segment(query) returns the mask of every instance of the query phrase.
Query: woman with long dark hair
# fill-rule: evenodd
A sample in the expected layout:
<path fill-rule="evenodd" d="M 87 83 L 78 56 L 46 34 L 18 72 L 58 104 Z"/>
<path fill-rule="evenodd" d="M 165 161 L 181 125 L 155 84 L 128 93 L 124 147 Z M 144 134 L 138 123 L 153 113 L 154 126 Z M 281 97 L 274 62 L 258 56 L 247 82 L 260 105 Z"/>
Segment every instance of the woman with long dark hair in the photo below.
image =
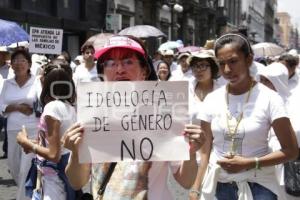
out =
<path fill-rule="evenodd" d="M 69 64 L 53 64 L 51 63 L 45 66 L 43 75 L 41 79 L 42 83 L 42 90 L 40 98 L 43 108 L 43 112 L 40 119 L 38 137 L 39 138 L 37 142 L 28 139 L 26 129 L 24 129 L 17 135 L 17 140 L 26 153 L 33 153 L 37 154 L 38 163 L 43 163 L 37 166 L 42 178 L 42 187 L 43 199 L 54 200 L 71 200 L 75 199 L 75 193 L 71 188 L 67 180 L 64 170 L 69 157 L 69 150 L 68 150 L 61 146 L 61 139 L 64 133 L 76 120 L 76 114 L 74 106 L 75 98 L 75 87 L 72 78 L 72 71 Z"/>

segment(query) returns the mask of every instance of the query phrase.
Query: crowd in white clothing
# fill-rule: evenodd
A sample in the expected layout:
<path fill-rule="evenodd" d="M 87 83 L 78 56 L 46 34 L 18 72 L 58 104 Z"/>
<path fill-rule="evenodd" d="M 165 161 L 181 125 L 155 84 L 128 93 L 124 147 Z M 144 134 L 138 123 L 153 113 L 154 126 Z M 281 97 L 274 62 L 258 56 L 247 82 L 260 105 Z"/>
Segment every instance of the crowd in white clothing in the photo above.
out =
<path fill-rule="evenodd" d="M 173 178 L 179 165 L 169 171 L 169 163 L 154 163 L 151 167 L 149 178 L 150 184 L 158 180 L 162 180 L 160 185 L 156 185 L 156 190 L 168 197 L 173 195 L 173 199 L 224 199 L 220 197 L 229 187 L 238 193 L 238 199 L 259 199 L 253 188 L 258 186 L 271 200 L 274 194 L 279 199 L 293 200 L 298 198 L 287 193 L 285 188 L 286 178 L 284 174 L 284 163 L 297 159 L 300 147 L 300 82 L 299 55 L 285 53 L 272 63 L 266 66 L 253 60 L 253 53 L 247 38 L 240 34 L 232 33 L 223 36 L 217 40 L 214 49 L 202 49 L 196 52 L 184 52 L 176 53 L 171 49 L 157 52 L 157 57 L 152 62 L 158 81 L 189 81 L 189 115 L 191 124 L 200 125 L 205 134 L 206 140 L 204 144 L 197 153 L 198 172 L 190 189 L 185 189 Z M 24 49 L 16 50 L 8 61 L 0 63 L 0 115 L 7 118 L 7 154 L 10 173 L 18 187 L 17 200 L 31 199 L 26 195 L 25 182 L 34 158 L 59 163 L 64 155 L 69 155 L 70 151 L 61 145 L 61 141 L 70 126 L 76 122 L 75 95 L 66 100 L 59 100 L 50 98 L 46 91 L 45 86 L 51 74 L 67 63 L 69 69 L 64 69 L 61 74 L 67 73 L 65 78 L 74 84 L 74 90 L 80 82 L 103 81 L 99 74 L 99 68 L 95 59 L 95 50 L 92 45 L 88 44 L 82 47 L 82 55 L 78 56 L 72 63 L 67 55 L 63 54 L 52 60 L 50 65 L 47 56 L 35 54 L 30 57 L 29 53 Z M 64 188 L 66 183 L 59 176 L 57 172 L 49 167 L 40 167 L 43 177 L 44 196 L 50 199 L 69 199 L 70 195 Z M 36 134 L 42 130 L 45 135 L 45 146 L 37 146 L 37 139 L 41 137 Z M 43 112 L 40 117 L 36 106 L 42 101 Z M 161 170 L 162 177 L 154 174 Z M 169 189 L 165 191 L 161 191 L 167 184 Z M 165 179 L 168 175 L 168 185 Z M 299 145 L 295 153 L 296 144 Z M 252 182 L 259 185 L 253 186 Z"/>

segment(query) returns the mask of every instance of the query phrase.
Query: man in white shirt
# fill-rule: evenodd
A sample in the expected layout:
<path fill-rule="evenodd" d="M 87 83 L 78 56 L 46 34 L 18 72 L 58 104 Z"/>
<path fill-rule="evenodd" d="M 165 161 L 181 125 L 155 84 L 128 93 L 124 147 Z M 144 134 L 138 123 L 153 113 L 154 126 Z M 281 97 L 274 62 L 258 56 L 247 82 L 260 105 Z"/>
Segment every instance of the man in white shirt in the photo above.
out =
<path fill-rule="evenodd" d="M 94 47 L 90 44 L 86 44 L 81 49 L 83 57 L 83 63 L 77 67 L 73 75 L 73 79 L 76 87 L 79 81 L 80 82 L 87 82 L 100 80 L 98 78 L 97 68 L 96 65 L 94 61 L 94 55 L 95 51 Z"/>

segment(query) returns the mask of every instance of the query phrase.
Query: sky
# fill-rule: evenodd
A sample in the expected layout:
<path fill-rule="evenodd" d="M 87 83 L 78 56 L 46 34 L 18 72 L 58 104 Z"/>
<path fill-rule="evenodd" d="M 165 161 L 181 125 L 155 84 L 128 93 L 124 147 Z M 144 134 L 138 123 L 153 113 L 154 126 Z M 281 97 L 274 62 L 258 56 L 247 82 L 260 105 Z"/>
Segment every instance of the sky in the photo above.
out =
<path fill-rule="evenodd" d="M 276 9 L 280 12 L 284 11 L 289 13 L 291 17 L 292 21 L 292 24 L 298 27 L 299 29 L 300 25 L 300 11 L 299 0 L 278 0 L 278 9 Z"/>

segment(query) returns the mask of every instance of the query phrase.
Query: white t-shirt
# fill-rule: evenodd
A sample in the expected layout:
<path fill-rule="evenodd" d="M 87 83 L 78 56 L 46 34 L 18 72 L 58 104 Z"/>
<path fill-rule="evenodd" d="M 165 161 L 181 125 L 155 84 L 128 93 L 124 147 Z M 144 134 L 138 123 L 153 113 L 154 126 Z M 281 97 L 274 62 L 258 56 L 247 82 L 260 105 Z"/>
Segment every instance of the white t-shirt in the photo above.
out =
<path fill-rule="evenodd" d="M 77 86 L 79 82 L 86 82 L 97 81 L 99 80 L 97 70 L 97 68 L 95 64 L 89 71 L 85 66 L 85 63 L 83 63 L 77 67 L 75 73 L 73 75 L 73 79 L 75 86 Z"/>
<path fill-rule="evenodd" d="M 276 119 L 284 117 L 287 117 L 287 115 L 283 100 L 278 94 L 258 82 L 252 89 L 249 100 L 246 105 L 245 102 L 248 92 L 241 95 L 229 95 L 229 109 L 232 116 L 237 119 L 243 109 L 243 117 L 234 136 L 235 140 L 236 153 L 245 157 L 258 157 L 263 156 L 269 153 L 268 142 L 268 133 L 272 122 Z M 204 111 L 200 115 L 201 120 L 211 123 L 211 127 L 213 136 L 213 145 L 210 162 L 214 163 L 219 159 L 220 159 L 230 151 L 232 143 L 231 138 L 228 134 L 227 119 L 226 115 L 227 111 L 227 107 L 225 98 L 226 94 L 226 87 L 224 86 L 209 94 L 204 101 L 205 107 Z"/>
<path fill-rule="evenodd" d="M 41 119 L 44 119 L 45 116 L 50 116 L 60 121 L 60 131 L 59 133 L 61 138 L 65 132 L 70 126 L 76 122 L 76 115 L 75 108 L 71 105 L 62 101 L 58 100 L 54 100 L 46 104 L 46 105 L 44 108 L 43 113 Z M 61 146 L 61 155 L 62 155 L 69 152 L 70 151 L 66 149 Z"/>
<path fill-rule="evenodd" d="M 0 96 L 0 112 L 4 112 L 7 106 L 11 104 L 26 104 L 33 107 L 33 103 L 37 100 L 36 77 L 31 75 L 30 79 L 21 87 L 17 84 L 14 78 L 8 79 L 4 81 L 2 90 Z M 7 130 L 21 130 L 23 124 L 28 128 L 36 128 L 38 123 L 38 118 L 36 118 L 34 112 L 28 116 L 20 112 L 11 112 L 6 114 L 7 118 Z"/>

